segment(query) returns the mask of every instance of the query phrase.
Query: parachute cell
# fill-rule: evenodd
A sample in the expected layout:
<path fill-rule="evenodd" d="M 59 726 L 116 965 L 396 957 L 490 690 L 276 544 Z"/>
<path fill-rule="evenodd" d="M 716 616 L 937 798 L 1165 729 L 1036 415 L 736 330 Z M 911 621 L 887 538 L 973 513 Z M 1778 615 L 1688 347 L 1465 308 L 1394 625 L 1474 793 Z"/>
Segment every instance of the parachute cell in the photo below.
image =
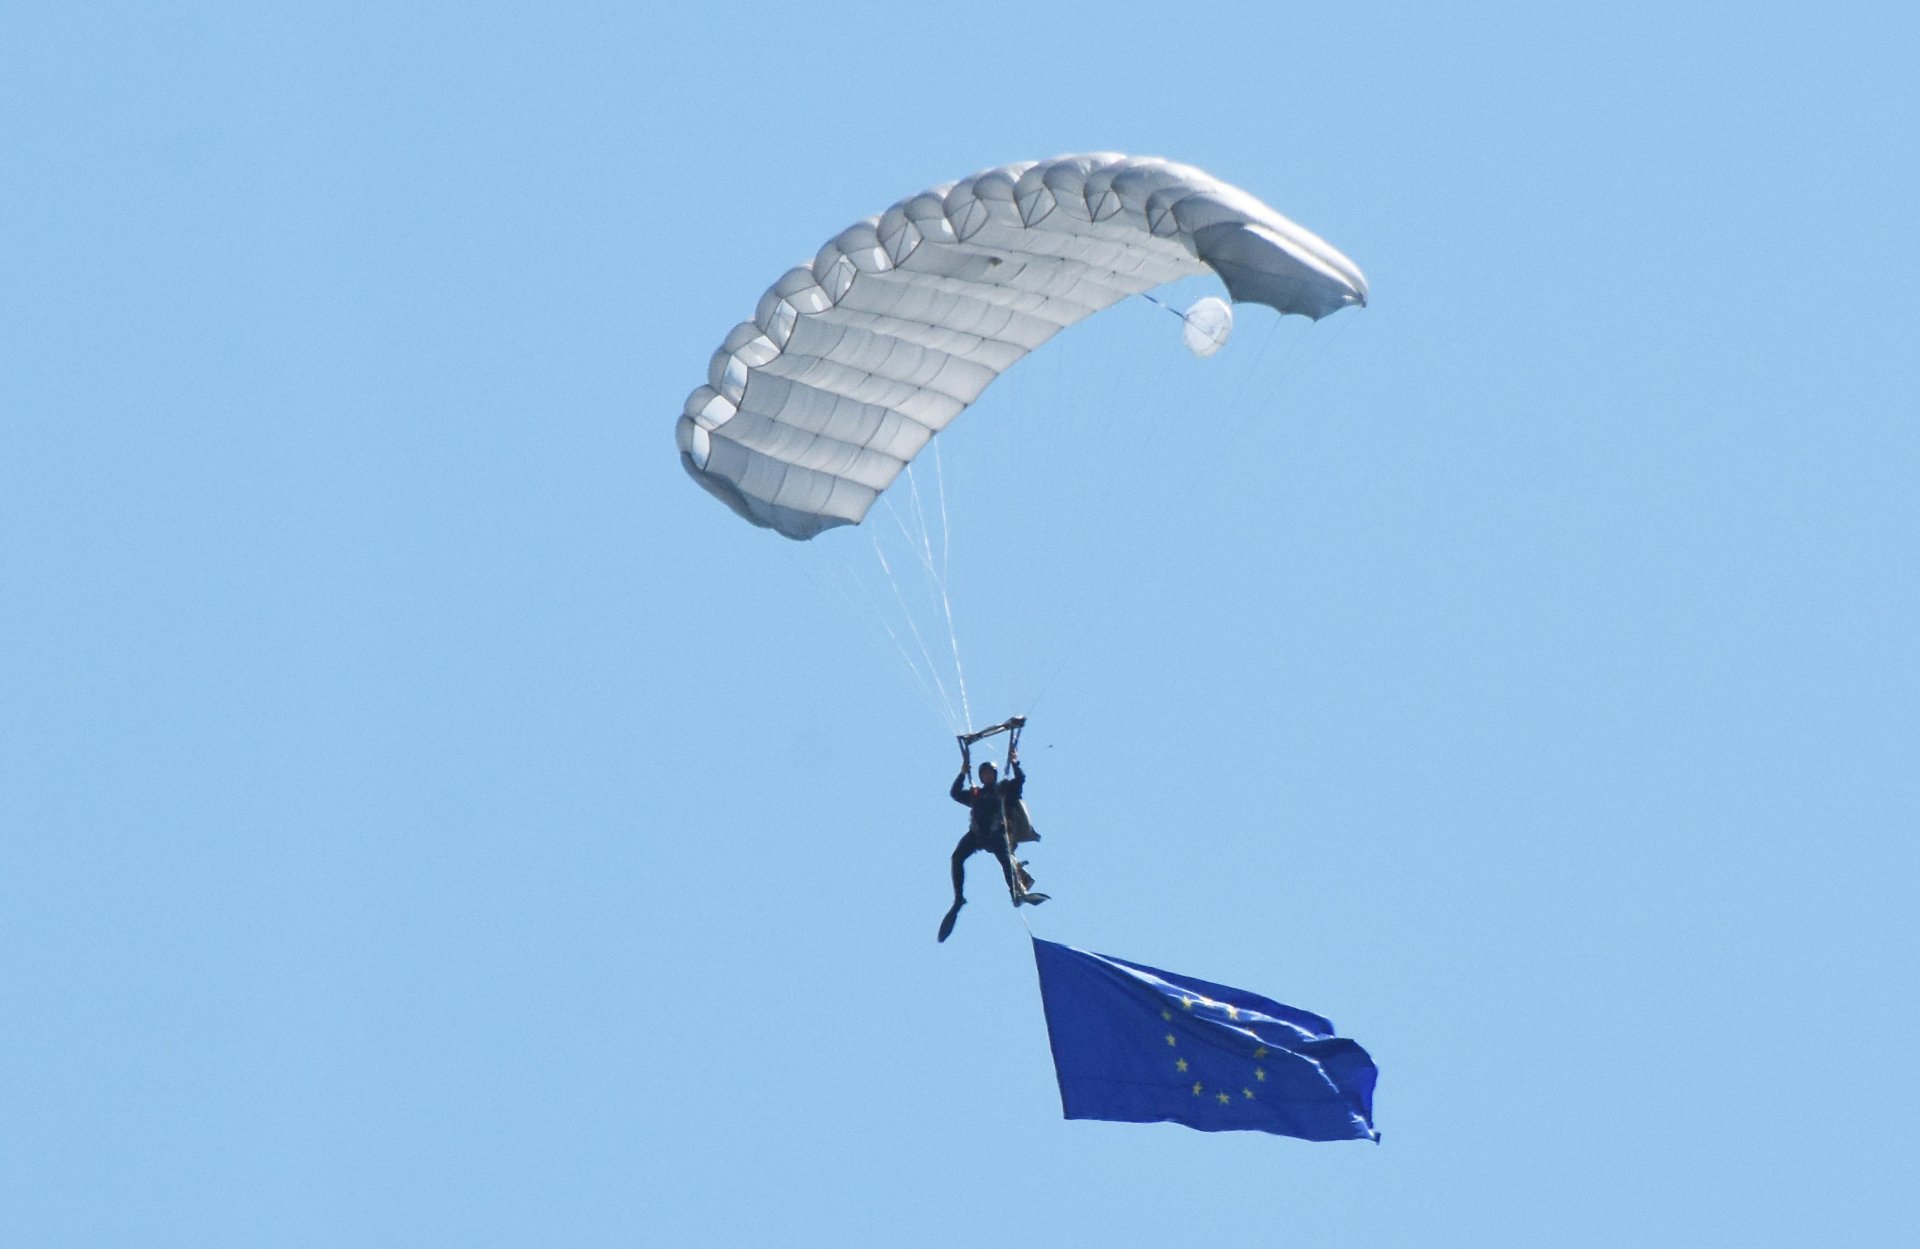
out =
<path fill-rule="evenodd" d="M 683 465 L 694 479 L 744 518 L 798 540 L 860 520 L 911 459 L 1002 372 L 1062 329 L 1121 300 L 1185 276 L 1214 272 L 1232 297 L 1315 319 L 1366 300 L 1366 280 L 1347 257 L 1253 197 L 1190 167 L 1155 159 L 1096 153 L 1004 166 L 912 196 L 842 232 L 766 291 L 752 320 L 734 327 L 710 362 L 707 381 L 689 396 L 675 430 Z M 1216 351 L 1232 319 L 1224 305 L 1198 333 Z"/>

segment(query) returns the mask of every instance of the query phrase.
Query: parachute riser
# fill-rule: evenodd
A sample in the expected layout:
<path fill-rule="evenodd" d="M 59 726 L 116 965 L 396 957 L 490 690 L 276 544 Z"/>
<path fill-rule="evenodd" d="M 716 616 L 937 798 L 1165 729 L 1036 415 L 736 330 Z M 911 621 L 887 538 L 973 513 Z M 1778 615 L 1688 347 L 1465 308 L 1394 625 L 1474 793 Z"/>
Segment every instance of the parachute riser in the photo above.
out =
<path fill-rule="evenodd" d="M 971 767 L 970 749 L 973 744 L 1003 733 L 1009 734 L 1007 760 L 1009 768 L 1017 748 L 1018 737 L 1027 722 L 1023 715 L 997 724 L 965 734 L 956 735 L 963 757 L 963 766 Z"/>

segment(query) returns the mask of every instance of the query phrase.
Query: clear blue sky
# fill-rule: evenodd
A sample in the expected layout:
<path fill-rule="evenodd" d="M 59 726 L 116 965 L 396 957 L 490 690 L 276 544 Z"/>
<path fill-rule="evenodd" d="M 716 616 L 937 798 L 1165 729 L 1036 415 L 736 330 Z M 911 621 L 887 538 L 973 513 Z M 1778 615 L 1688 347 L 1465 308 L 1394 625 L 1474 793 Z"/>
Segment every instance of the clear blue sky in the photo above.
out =
<path fill-rule="evenodd" d="M 1052 1245 L 1281 1240 L 1318 1245 L 1894 1245 L 1914 1242 L 1917 819 L 1915 289 L 1915 19 L 1907 6 L 881 5 L 660 13 L 636 5 L 14 6 L 0 26 L 0 1243 L 25 1246 Z M 954 745 L 863 610 L 818 573 L 856 547 L 796 546 L 736 521 L 680 472 L 671 424 L 721 337 L 778 274 L 852 220 L 978 167 L 1098 148 L 1173 156 L 1247 188 L 1334 242 L 1368 272 L 1374 306 L 1315 327 L 1244 421 L 1145 393 L 1184 366 L 1150 308 L 1028 360 L 942 443 L 989 485 L 954 511 L 970 557 L 1008 570 L 962 599 L 968 673 L 984 693 L 1040 653 L 1063 656 L 1038 686 L 1011 679 L 981 718 L 1028 708 L 1043 936 L 1234 984 L 1331 1016 L 1380 1062 L 1379 1147 L 1060 1120 L 1025 931 L 988 883 L 941 947 Z M 1088 464 L 1019 441 L 1075 408 L 1172 448 Z M 1078 612 L 1027 606 L 1085 574 Z M 1228 355 L 1255 361 L 1264 330 L 1249 323 Z"/>

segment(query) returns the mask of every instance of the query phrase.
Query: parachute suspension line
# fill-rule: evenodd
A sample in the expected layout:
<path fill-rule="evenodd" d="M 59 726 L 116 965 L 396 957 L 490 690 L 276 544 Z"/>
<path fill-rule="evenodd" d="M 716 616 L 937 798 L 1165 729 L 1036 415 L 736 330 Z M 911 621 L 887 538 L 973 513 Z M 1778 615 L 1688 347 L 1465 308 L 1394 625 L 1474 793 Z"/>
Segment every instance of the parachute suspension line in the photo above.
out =
<path fill-rule="evenodd" d="M 936 440 L 934 463 L 942 533 L 942 551 L 939 572 L 937 576 L 961 700 L 964 723 L 971 726 L 971 714 L 959 644 L 952 609 L 947 576 L 950 551 L 950 532 L 944 486 L 944 472 Z M 929 567 L 931 571 L 931 553 L 929 549 Z M 916 504 L 918 500 L 916 484 Z"/>
<path fill-rule="evenodd" d="M 1109 576 L 1089 583 L 1084 610 L 1075 612 L 1075 628 L 1052 647 L 1043 668 L 1040 687 L 1026 704 L 1029 715 L 1037 708 L 1074 657 L 1085 652 L 1085 643 L 1110 616 L 1123 587 L 1132 584 L 1139 569 L 1165 545 L 1168 529 L 1163 525 L 1148 528 L 1127 545 L 1127 553 Z M 1221 423 L 1222 435 L 1214 456 L 1215 461 L 1245 433 L 1256 405 L 1248 401 L 1248 393 L 1283 319 L 1276 317 L 1224 406 Z M 1187 511 L 1202 481 L 1211 479 L 1209 464 L 1198 462 L 1171 480 L 1164 511 L 1170 515 Z M 1145 458 L 1157 463 L 1168 462 L 1154 451 L 1167 429 L 1166 423 L 1156 422 L 1148 426 L 1141 449 Z M 1187 322 L 1185 314 L 1144 291 L 1141 298 Z M 1236 418 L 1235 409 L 1244 409 L 1248 416 Z"/>
<path fill-rule="evenodd" d="M 1239 441 L 1264 405 L 1260 401 L 1270 404 L 1278 398 L 1295 363 L 1304 335 L 1297 335 L 1289 342 L 1273 372 L 1276 381 L 1256 391 L 1255 379 L 1262 376 L 1261 367 L 1279 333 L 1282 319 L 1276 319 L 1269 327 L 1251 364 L 1245 371 L 1234 393 L 1228 401 L 1222 424 L 1224 431 L 1222 446 L 1229 446 Z"/>
<path fill-rule="evenodd" d="M 1230 410 L 1227 425 L 1227 442 L 1232 442 L 1242 436 L 1260 409 L 1276 405 L 1301 376 L 1311 374 L 1315 363 L 1330 352 L 1356 318 L 1350 316 L 1341 318 L 1330 333 L 1323 335 L 1302 334 L 1295 336 L 1283 353 L 1279 364 L 1272 370 L 1273 383 L 1256 393 L 1252 384 L 1255 377 L 1260 376 L 1259 359 L 1267 353 L 1281 323 L 1277 320 L 1262 345 L 1260 353 L 1243 381 L 1240 393 L 1234 401 L 1237 413 Z M 1319 340 L 1310 353 L 1303 346 L 1310 337 Z"/>
<path fill-rule="evenodd" d="M 1177 422 L 1153 420 L 1127 430 L 1124 412 L 1153 409 L 1174 398 L 1165 388 L 1169 379 L 1191 365 L 1184 357 L 1171 370 L 1149 350 L 1124 350 L 1098 361 L 1107 374 L 1102 384 L 1103 393 L 1127 398 L 1124 404 L 1102 403 L 1090 406 L 1078 401 L 1077 377 L 1092 370 L 1095 361 L 1055 350 L 1044 358 L 1057 371 L 1056 388 L 1062 392 L 1042 405 L 1071 419 L 1058 429 L 1062 447 L 1031 459 L 1072 460 L 1085 476 L 1110 483 L 1116 494 L 1129 494 L 1147 482 L 1136 479 L 1142 465 L 1163 464 L 1161 450 L 1167 439 L 1179 436 Z M 1031 713 L 1094 630 L 1094 622 L 1107 610 L 1153 547 L 1159 526 L 1133 525 L 1107 550 L 1082 552 L 1083 557 L 1056 571 L 1063 598 L 1074 606 L 1059 616 L 1045 643 L 1030 659 L 1032 678 L 1022 683 L 1026 692 L 1019 702 Z M 1186 314 L 1148 292 L 1139 292 L 1142 299 L 1187 324 Z M 1097 344 L 1070 337 L 1068 351 L 1091 351 Z M 1037 425 L 1042 435 L 1057 428 L 1052 423 Z"/>
<path fill-rule="evenodd" d="M 935 559 L 917 478 L 910 464 L 906 471 L 913 518 L 911 526 L 895 505 L 891 494 L 882 494 L 880 500 L 889 518 L 921 568 L 933 592 L 938 595 L 948 635 L 948 650 L 951 657 L 960 704 L 959 708 L 961 728 L 971 723 L 970 701 L 953 615 L 945 567 Z M 874 533 L 874 549 L 894 591 L 896 600 L 930 670 L 936 667 L 930 649 L 915 620 L 915 614 L 902 593 L 898 577 L 887 559 L 877 533 Z M 946 704 L 946 717 L 951 728 L 955 721 L 951 697 L 936 676 Z M 944 484 L 939 491 L 944 502 Z M 945 518 L 943 505 L 942 522 L 944 532 Z"/>
<path fill-rule="evenodd" d="M 946 586 L 932 565 L 923 515 L 918 507 L 917 480 L 908 468 L 908 497 L 916 503 L 913 512 L 915 527 L 910 529 L 891 498 L 886 499 L 887 513 L 921 569 L 924 592 L 945 598 Z M 883 566 L 893 584 L 897 600 L 930 671 L 938 668 L 927 639 L 922 634 L 918 611 L 910 606 L 902 595 L 898 579 L 891 565 L 883 561 Z M 968 701 L 964 688 L 964 675 L 955 663 L 954 681 L 959 690 L 960 706 L 956 712 L 951 695 L 946 698 L 948 721 L 965 727 Z M 950 655 L 954 647 L 950 635 L 948 648 Z M 939 682 L 944 693 L 946 682 Z"/>
<path fill-rule="evenodd" d="M 1157 298 L 1149 292 L 1141 292 L 1141 297 L 1148 302 L 1169 312 L 1179 317 L 1184 321 L 1188 318 L 1183 313 Z"/>
<path fill-rule="evenodd" d="M 863 585 L 847 561 L 834 564 L 808 559 L 799 560 L 819 586 L 829 588 L 843 606 L 858 613 L 870 613 L 894 645 L 907 669 L 914 677 L 917 690 L 933 713 L 951 723 L 955 721 L 950 699 L 934 678 L 915 661 L 896 631 L 873 585 Z"/>
<path fill-rule="evenodd" d="M 894 645 L 933 710 L 951 725 L 957 723 L 951 698 L 930 665 L 925 668 L 913 657 L 885 613 L 876 612 L 880 625 Z"/>
<path fill-rule="evenodd" d="M 942 542 L 943 557 L 937 567 L 933 552 L 917 478 L 909 470 L 909 487 L 915 515 L 919 528 L 924 568 L 938 591 L 948 634 L 949 646 L 961 699 L 961 710 L 966 723 L 971 724 L 970 705 L 952 608 L 944 555 L 948 548 L 942 467 L 936 453 L 937 491 L 941 504 Z"/>
<path fill-rule="evenodd" d="M 944 717 L 951 727 L 957 721 L 952 697 L 940 675 L 930 649 L 916 622 L 915 613 L 907 601 L 901 587 L 900 580 L 887 556 L 878 532 L 869 530 L 875 555 L 886 578 L 901 616 L 919 651 L 928 679 L 939 692 Z M 900 641 L 882 614 L 882 623 L 899 647 L 910 668 L 918 675 L 920 671 L 911 654 Z M 883 495 L 887 510 L 911 547 L 912 537 L 889 500 Z M 961 704 L 963 714 L 968 701 L 962 687 Z"/>
<path fill-rule="evenodd" d="M 954 719 L 953 701 L 915 627 L 912 613 L 900 596 L 899 588 L 876 534 L 870 534 L 878 561 L 899 606 L 901 616 L 920 651 L 922 660 L 916 659 L 896 630 L 888 612 L 876 604 L 870 606 L 874 614 L 935 711 L 951 723 Z"/>
<path fill-rule="evenodd" d="M 907 475 L 908 493 L 913 521 L 912 540 L 920 562 L 930 575 L 938 576 L 938 571 L 935 567 L 932 551 L 931 539 L 917 475 L 908 470 Z"/>
<path fill-rule="evenodd" d="M 942 539 L 941 574 L 944 583 L 950 566 L 951 530 L 948 517 L 948 511 L 944 483 L 944 471 L 937 437 L 932 440 L 937 492 L 939 505 Z"/>
<path fill-rule="evenodd" d="M 1135 571 L 1164 543 L 1167 530 L 1160 526 L 1134 547 L 1118 574 L 1097 592 L 1093 610 L 1084 613 L 1069 646 L 1062 644 L 1055 653 L 1060 657 L 1050 662 L 1038 692 L 1028 703 L 1028 715 L 1035 711 L 1073 657 L 1085 652 L 1084 642 L 1112 615 L 1110 609 L 1122 585 L 1129 584 Z M 1283 355 L 1281 373 L 1275 384 L 1257 393 L 1253 384 L 1285 318 L 1275 318 L 1239 385 L 1237 394 L 1229 402 L 1218 453 L 1226 453 L 1245 435 L 1258 411 L 1278 398 L 1296 372 L 1292 359 L 1298 352 L 1302 336 L 1297 336 Z M 1196 465 L 1172 493 L 1168 512 L 1184 511 L 1207 475 L 1204 465 Z M 1146 294 L 1148 300 L 1179 315 L 1178 311 Z M 1342 323 L 1335 336 L 1346 328 Z M 1267 405 L 1255 401 L 1265 398 Z"/>

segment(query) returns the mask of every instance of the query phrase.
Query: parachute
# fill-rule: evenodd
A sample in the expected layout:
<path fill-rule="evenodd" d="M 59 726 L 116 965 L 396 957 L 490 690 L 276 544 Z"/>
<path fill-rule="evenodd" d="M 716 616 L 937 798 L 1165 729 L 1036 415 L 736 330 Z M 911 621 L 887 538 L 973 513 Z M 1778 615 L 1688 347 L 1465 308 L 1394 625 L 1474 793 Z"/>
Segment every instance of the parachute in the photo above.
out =
<path fill-rule="evenodd" d="M 1225 346 L 1233 326 L 1233 316 L 1230 305 L 1216 297 L 1209 296 L 1195 302 L 1183 316 L 1183 343 L 1195 357 L 1206 358 L 1214 355 Z"/>
<path fill-rule="evenodd" d="M 750 522 L 800 541 L 861 519 L 910 461 L 1000 374 L 1068 326 L 1127 298 L 1183 277 L 1214 272 L 1233 299 L 1315 319 L 1367 300 L 1366 279 L 1345 255 L 1250 195 L 1188 165 L 1102 152 L 1003 166 L 914 195 L 840 232 L 807 264 L 790 269 L 762 297 L 753 319 L 734 327 L 711 359 L 707 383 L 691 392 L 675 430 L 682 464 L 698 483 Z M 1231 326 L 1230 308 L 1196 307 L 1187 314 L 1186 341 L 1197 356 L 1218 350 Z"/>

